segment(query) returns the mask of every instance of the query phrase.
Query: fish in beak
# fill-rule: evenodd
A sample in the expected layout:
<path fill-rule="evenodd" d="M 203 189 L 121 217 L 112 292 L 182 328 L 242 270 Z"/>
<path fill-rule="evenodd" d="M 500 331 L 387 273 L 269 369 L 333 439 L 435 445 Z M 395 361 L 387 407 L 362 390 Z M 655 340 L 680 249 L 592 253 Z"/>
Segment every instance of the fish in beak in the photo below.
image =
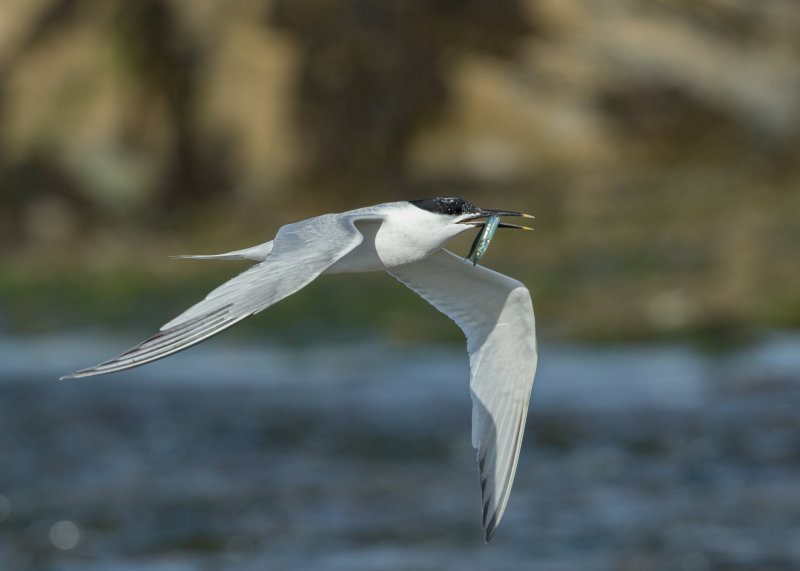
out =
<path fill-rule="evenodd" d="M 534 218 L 534 216 L 520 212 L 482 209 L 476 214 L 470 215 L 469 217 L 459 221 L 459 223 L 464 223 L 481 228 L 472 244 L 468 255 L 465 260 L 473 259 L 473 265 L 477 265 L 477 263 L 486 251 L 493 236 L 498 228 L 507 228 L 527 230 L 533 230 L 533 228 L 512 224 L 504 223 L 500 221 L 500 216 L 514 216 L 519 217 Z"/>

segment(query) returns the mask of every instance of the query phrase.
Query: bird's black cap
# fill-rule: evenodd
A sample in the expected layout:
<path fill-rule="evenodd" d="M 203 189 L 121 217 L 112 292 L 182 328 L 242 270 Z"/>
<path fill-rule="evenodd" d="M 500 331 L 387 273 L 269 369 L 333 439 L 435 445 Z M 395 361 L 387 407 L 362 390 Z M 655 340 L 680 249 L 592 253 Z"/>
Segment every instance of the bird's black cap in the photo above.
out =
<path fill-rule="evenodd" d="M 445 198 L 437 197 L 433 198 L 409 201 L 414 205 L 422 209 L 441 214 L 447 215 L 478 214 L 481 210 L 470 202 L 460 198 Z"/>

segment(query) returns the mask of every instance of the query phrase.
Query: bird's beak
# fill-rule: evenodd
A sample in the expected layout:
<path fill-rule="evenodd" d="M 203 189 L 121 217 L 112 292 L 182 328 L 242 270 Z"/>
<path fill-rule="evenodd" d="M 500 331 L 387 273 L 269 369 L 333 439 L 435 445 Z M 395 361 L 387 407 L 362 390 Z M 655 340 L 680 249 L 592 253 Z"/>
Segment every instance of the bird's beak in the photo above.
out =
<path fill-rule="evenodd" d="M 485 226 L 485 220 L 481 220 L 491 216 L 509 216 L 531 218 L 531 219 L 536 218 L 532 215 L 513 211 L 511 211 L 484 209 L 480 209 L 479 213 L 471 215 L 469 217 L 459 221 L 458 223 L 466 223 L 472 226 L 477 227 Z M 507 228 L 527 230 L 533 230 L 533 228 L 500 222 L 498 226 L 500 228 Z"/>

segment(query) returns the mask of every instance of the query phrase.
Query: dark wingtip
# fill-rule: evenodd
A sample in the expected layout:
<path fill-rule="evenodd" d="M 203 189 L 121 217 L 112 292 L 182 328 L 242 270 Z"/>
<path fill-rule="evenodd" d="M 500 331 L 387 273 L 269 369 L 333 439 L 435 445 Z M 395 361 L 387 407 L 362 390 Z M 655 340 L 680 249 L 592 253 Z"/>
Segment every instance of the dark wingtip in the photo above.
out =
<path fill-rule="evenodd" d="M 497 514 L 496 511 L 491 520 L 485 527 L 485 543 L 488 544 L 492 539 L 497 527 Z"/>

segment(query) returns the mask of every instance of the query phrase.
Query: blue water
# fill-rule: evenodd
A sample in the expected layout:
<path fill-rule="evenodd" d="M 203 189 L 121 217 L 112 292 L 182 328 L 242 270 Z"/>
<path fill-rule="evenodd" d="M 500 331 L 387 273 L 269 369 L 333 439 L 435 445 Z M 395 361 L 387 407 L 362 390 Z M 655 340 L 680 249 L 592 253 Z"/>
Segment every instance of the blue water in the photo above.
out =
<path fill-rule="evenodd" d="M 51 338 L 0 338 L 0 570 L 86 570 L 441 569 L 635 570 L 800 569 L 800 335 L 775 335 L 745 350 L 710 356 L 683 345 L 606 347 L 544 346 L 517 477 L 506 514 L 490 546 L 481 541 L 479 486 L 469 435 L 468 363 L 462 348 L 372 343 L 287 348 L 232 345 L 220 339 L 143 368 L 111 376 L 59 382 L 56 377 L 117 354 L 138 340 L 65 335 Z"/>

